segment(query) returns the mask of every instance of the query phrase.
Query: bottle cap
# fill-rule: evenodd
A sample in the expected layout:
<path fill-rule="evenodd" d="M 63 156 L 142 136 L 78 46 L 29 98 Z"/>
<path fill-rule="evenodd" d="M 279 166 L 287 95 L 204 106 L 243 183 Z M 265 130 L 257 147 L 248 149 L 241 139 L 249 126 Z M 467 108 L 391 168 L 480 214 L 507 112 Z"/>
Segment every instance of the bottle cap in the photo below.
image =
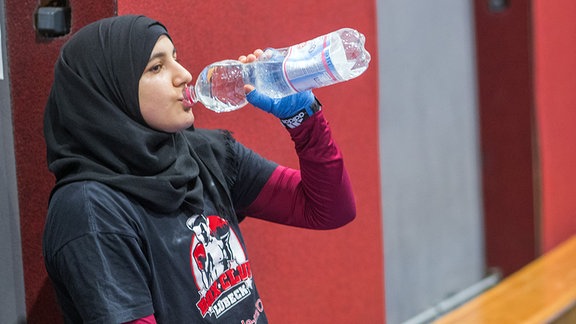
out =
<path fill-rule="evenodd" d="M 184 88 L 183 93 L 183 104 L 187 107 L 192 107 L 198 100 L 196 96 L 196 93 L 193 85 L 189 85 Z"/>

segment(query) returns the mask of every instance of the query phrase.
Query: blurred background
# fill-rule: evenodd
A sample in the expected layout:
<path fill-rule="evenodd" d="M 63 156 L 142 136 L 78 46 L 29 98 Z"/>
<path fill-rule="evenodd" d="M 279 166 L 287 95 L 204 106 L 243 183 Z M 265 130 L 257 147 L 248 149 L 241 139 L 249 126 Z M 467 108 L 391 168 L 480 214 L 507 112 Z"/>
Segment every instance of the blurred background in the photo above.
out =
<path fill-rule="evenodd" d="M 42 126 L 43 109 L 52 81 L 53 66 L 61 46 L 81 27 L 100 18 L 121 14 L 144 14 L 165 23 L 178 49 L 179 60 L 195 77 L 208 63 L 249 53 L 258 48 L 290 46 L 343 27 L 356 28 L 367 37 L 366 47 L 373 57 L 369 69 L 357 79 L 313 91 L 322 102 L 336 140 L 343 152 L 356 195 L 358 214 L 354 223 L 334 231 L 300 230 L 249 219 L 242 224 L 254 273 L 271 323 L 425 323 L 447 311 L 442 305 L 457 304 L 504 278 L 576 233 L 576 126 L 576 2 L 569 0 L 406 0 L 258 1 L 128 0 L 0 0 L 0 278 L 0 323 L 62 323 L 42 261 L 41 238 L 53 176 L 47 171 Z M 198 127 L 230 129 L 239 140 L 266 157 L 292 167 L 299 166 L 287 133 L 273 117 L 250 107 L 220 115 L 198 106 L 194 107 Z M 37 14 L 63 15 L 61 31 L 46 30 Z"/>

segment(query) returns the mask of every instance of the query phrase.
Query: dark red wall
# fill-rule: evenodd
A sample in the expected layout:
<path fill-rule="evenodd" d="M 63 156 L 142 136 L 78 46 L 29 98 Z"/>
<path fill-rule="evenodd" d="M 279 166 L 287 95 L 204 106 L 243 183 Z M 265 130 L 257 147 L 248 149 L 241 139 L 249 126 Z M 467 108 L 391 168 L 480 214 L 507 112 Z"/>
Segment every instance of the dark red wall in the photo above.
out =
<path fill-rule="evenodd" d="M 487 266 L 501 268 L 505 274 L 509 274 L 529 262 L 536 256 L 539 245 L 537 204 L 539 199 L 536 194 L 537 185 L 537 169 L 538 162 L 535 144 L 534 113 L 531 1 L 511 1 L 508 9 L 499 13 L 489 11 L 487 0 L 475 0 L 475 8 L 479 110 L 481 138 L 481 149 Z"/>
<path fill-rule="evenodd" d="M 336 139 L 343 151 L 357 197 L 358 217 L 351 225 L 335 231 L 321 232 L 289 228 L 250 219 L 242 225 L 257 283 L 263 296 L 264 305 L 272 323 L 382 323 L 384 315 L 383 253 L 382 248 L 378 150 L 378 100 L 375 4 L 373 0 L 295 1 L 202 1 L 174 0 L 169 3 L 149 0 L 135 1 L 118 1 L 118 13 L 144 13 L 164 22 L 171 33 L 178 49 L 179 58 L 195 78 L 204 66 L 215 61 L 230 58 L 234 59 L 259 47 L 284 47 L 304 41 L 342 27 L 353 27 L 366 34 L 368 50 L 372 53 L 372 63 L 368 71 L 358 79 L 314 91 L 322 102 Z M 204 127 L 223 127 L 233 130 L 237 138 L 265 156 L 286 165 L 297 167 L 297 160 L 287 134 L 273 117 L 249 106 L 233 113 L 216 114 L 198 105 L 195 109 L 197 125 Z"/>
<path fill-rule="evenodd" d="M 485 219 L 486 253 L 488 266 L 499 267 L 508 275 L 576 233 L 576 146 L 576 91 L 576 46 L 573 39 L 576 34 L 576 2 L 571 0 L 553 1 L 540 0 L 522 1 L 509 1 L 509 8 L 501 12 L 490 12 L 487 1 L 475 0 L 475 7 L 481 140 Z"/>
<path fill-rule="evenodd" d="M 42 123 L 44 107 L 52 81 L 54 64 L 60 47 L 69 36 L 53 39 L 37 37 L 34 27 L 34 13 L 40 1 L 28 0 L 6 0 L 6 5 L 8 58 L 9 62 L 17 171 L 21 231 L 28 323 L 59 323 L 61 319 L 44 268 L 41 249 L 41 239 L 49 194 L 54 181 L 47 169 L 45 148 L 42 129 Z M 115 11 L 115 1 L 70 1 L 72 6 L 72 31 L 77 30 L 84 25 L 99 18 L 113 15 Z"/>

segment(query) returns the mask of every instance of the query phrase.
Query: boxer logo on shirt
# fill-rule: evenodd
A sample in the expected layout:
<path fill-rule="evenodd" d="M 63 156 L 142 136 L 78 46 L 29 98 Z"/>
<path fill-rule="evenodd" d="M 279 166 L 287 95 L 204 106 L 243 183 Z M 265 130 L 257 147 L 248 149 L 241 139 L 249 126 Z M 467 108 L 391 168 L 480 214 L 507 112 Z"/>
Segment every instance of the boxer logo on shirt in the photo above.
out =
<path fill-rule="evenodd" d="M 251 269 L 243 249 L 235 233 L 226 220 L 218 216 L 195 215 L 187 220 L 186 225 L 193 233 L 190 249 L 190 261 L 192 272 L 200 297 L 197 306 L 203 316 L 212 315 L 218 318 L 223 314 L 252 293 L 253 286 Z"/>

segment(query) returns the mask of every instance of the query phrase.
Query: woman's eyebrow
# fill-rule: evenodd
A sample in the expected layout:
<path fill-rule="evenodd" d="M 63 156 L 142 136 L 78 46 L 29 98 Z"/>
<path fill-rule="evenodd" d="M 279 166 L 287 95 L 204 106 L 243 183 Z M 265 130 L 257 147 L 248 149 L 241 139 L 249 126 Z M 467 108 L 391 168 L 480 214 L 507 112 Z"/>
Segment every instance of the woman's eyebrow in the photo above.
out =
<path fill-rule="evenodd" d="M 156 52 L 158 53 L 153 53 L 150 58 L 149 61 L 149 62 L 157 58 L 162 58 L 166 56 L 166 53 L 164 52 Z"/>
<path fill-rule="evenodd" d="M 166 52 L 162 51 L 163 52 L 152 53 L 152 54 L 148 62 L 149 62 L 157 58 L 162 58 L 167 56 Z M 175 47 L 172 52 L 172 55 L 175 56 L 177 52 Z"/>

